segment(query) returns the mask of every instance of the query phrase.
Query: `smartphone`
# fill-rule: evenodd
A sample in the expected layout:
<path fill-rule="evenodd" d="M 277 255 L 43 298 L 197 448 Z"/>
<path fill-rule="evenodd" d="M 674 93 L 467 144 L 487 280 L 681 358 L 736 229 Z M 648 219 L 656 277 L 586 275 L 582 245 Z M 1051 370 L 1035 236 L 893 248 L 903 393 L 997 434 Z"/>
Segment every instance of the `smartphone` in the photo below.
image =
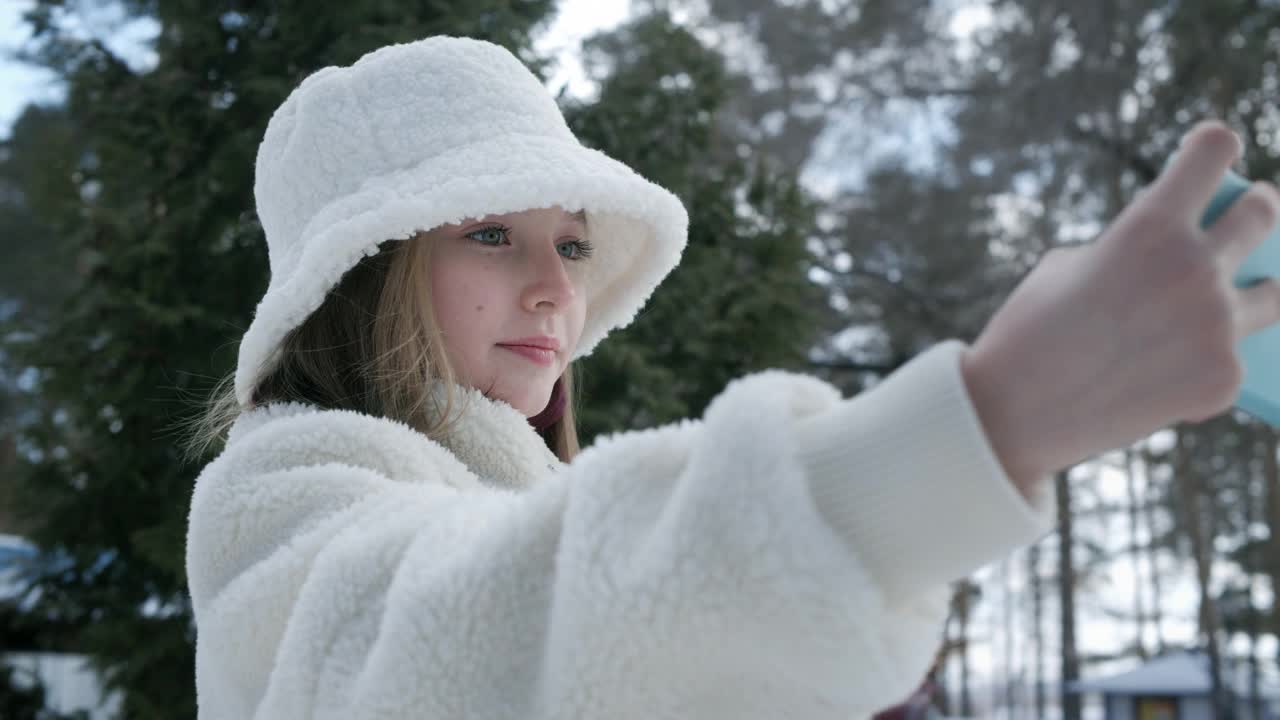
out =
<path fill-rule="evenodd" d="M 1244 338 L 1237 349 L 1244 367 L 1244 377 L 1241 389 L 1233 406 L 1275 427 L 1280 427 L 1280 325 L 1273 325 Z M 1247 287 L 1270 276 L 1280 275 L 1280 227 L 1277 227 L 1244 261 L 1234 278 L 1236 287 Z M 1208 228 L 1249 188 L 1250 181 L 1233 172 L 1228 171 L 1201 220 L 1202 227 Z"/>

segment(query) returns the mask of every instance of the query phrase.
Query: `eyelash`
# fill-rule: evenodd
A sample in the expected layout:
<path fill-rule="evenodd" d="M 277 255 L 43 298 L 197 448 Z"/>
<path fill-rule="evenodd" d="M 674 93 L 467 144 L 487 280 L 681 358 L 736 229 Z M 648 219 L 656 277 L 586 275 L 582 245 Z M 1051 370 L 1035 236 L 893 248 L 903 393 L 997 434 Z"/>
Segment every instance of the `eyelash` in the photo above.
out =
<path fill-rule="evenodd" d="M 580 261 L 585 260 L 591 257 L 594 249 L 592 243 L 587 240 L 584 239 L 571 241 L 577 246 L 578 252 L 578 257 L 566 258 L 572 261 Z M 480 233 L 492 230 L 498 230 L 506 234 L 510 233 L 513 228 L 500 224 L 491 224 L 475 229 L 464 236 L 469 238 Z M 476 240 L 479 244 L 489 247 L 495 247 L 494 245 Z"/>

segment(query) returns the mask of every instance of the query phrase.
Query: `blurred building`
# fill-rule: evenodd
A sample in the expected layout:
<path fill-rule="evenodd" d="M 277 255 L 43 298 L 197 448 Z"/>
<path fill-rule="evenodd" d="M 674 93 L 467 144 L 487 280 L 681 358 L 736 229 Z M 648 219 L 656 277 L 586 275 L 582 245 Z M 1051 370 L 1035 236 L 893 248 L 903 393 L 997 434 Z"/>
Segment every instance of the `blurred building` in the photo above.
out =
<path fill-rule="evenodd" d="M 1083 680 L 1070 684 L 1071 692 L 1101 694 L 1106 720 L 1214 720 L 1208 655 L 1197 652 L 1178 651 L 1155 658 L 1129 671 L 1106 677 Z M 1224 682 L 1229 686 L 1237 720 L 1280 720 L 1280 686 L 1273 677 L 1260 680 L 1261 715 L 1254 717 L 1247 667 L 1242 666 L 1234 672 L 1224 670 Z"/>

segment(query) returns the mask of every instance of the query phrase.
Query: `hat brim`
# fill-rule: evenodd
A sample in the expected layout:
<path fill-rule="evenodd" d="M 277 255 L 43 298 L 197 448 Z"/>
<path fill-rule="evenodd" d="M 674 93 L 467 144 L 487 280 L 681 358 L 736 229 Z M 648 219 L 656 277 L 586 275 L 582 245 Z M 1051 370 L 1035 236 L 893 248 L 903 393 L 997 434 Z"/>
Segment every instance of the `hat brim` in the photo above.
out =
<path fill-rule="evenodd" d="M 678 264 L 687 240 L 688 215 L 677 196 L 604 153 L 569 140 L 533 135 L 506 134 L 456 148 L 421 164 L 367 180 L 357 191 L 323 206 L 302 229 L 305 249 L 289 278 L 273 278 L 241 342 L 235 378 L 236 395 L 241 406 L 248 407 L 257 382 L 277 364 L 281 340 L 321 305 L 327 294 L 363 255 L 373 255 L 386 240 L 407 239 L 422 231 L 476 217 L 558 205 L 568 210 L 586 210 L 593 253 L 585 279 L 586 319 L 573 359 L 588 355 L 610 331 L 629 325 L 663 278 Z"/>

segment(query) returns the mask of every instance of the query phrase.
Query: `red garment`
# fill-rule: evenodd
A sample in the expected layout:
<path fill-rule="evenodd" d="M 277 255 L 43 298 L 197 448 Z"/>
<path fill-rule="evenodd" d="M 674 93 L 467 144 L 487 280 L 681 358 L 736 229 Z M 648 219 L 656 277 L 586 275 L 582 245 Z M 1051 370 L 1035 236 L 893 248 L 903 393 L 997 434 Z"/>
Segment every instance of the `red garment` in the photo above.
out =
<path fill-rule="evenodd" d="M 898 704 L 882 710 L 872 716 L 871 720 L 924 720 L 931 704 L 934 684 L 927 680 L 905 700 Z"/>
<path fill-rule="evenodd" d="M 541 433 L 560 420 L 564 413 L 567 399 L 564 393 L 562 379 L 557 379 L 553 386 L 547 405 L 541 412 L 529 418 L 530 424 Z"/>

